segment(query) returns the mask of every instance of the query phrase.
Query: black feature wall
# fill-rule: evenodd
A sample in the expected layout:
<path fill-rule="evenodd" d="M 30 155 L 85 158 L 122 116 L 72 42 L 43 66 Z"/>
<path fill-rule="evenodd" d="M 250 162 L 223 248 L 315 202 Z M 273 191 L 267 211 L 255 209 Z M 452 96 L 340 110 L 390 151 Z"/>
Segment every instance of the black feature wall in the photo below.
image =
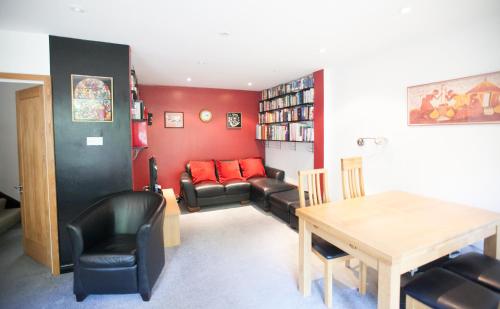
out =
<path fill-rule="evenodd" d="M 76 217 L 79 213 L 104 196 L 116 192 L 132 189 L 131 143 L 130 128 L 129 50 L 130 46 L 50 36 L 50 60 L 53 95 L 54 130 L 55 144 L 55 158 L 60 258 L 62 272 L 72 270 L 71 244 L 66 229 L 66 224 Z M 73 122 L 71 102 L 71 74 L 113 77 L 113 122 Z M 103 146 L 86 146 L 86 137 L 103 137 Z"/>

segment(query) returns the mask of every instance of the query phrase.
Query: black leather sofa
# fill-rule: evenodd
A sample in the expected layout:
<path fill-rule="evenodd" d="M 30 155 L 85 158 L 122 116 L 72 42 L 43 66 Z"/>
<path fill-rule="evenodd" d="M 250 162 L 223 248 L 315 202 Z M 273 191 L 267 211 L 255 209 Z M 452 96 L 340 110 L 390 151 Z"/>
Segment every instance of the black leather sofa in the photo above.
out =
<path fill-rule="evenodd" d="M 163 235 L 163 225 L 165 205 L 165 200 L 161 195 L 150 192 L 129 192 L 117 193 L 107 197 L 89 207 L 67 226 L 72 245 L 72 253 L 74 265 L 74 292 L 77 301 L 83 301 L 88 294 L 115 294 L 140 293 L 144 301 L 148 301 L 151 296 L 152 289 L 162 270 L 165 262 Z"/>
<path fill-rule="evenodd" d="M 296 187 L 284 182 L 284 171 L 266 166 L 265 169 L 267 177 L 256 177 L 245 180 L 232 180 L 223 184 L 213 181 L 206 181 L 193 185 L 189 162 L 186 166 L 186 171 L 181 174 L 180 180 L 181 194 L 187 206 L 190 211 L 197 211 L 201 207 L 219 204 L 247 201 L 251 200 L 264 210 L 268 211 L 269 207 L 267 199 L 270 194 L 277 192 L 286 191 Z"/>

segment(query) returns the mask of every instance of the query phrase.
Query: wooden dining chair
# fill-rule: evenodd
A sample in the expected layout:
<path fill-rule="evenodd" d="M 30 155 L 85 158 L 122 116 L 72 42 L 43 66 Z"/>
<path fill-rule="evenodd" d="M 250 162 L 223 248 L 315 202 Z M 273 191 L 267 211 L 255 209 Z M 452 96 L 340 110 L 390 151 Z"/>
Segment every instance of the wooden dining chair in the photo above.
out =
<path fill-rule="evenodd" d="M 299 171 L 299 195 L 300 207 L 315 206 L 330 202 L 328 187 L 328 174 L 326 169 L 314 169 L 316 170 Z M 324 263 L 324 301 L 327 307 L 331 308 L 332 304 L 333 284 L 333 262 L 337 261 L 341 261 L 349 259 L 349 255 L 345 252 L 337 247 L 316 235 L 312 233 L 312 250 L 317 257 Z M 360 274 L 359 292 L 363 295 L 366 288 L 366 274 L 364 277 Z M 306 205 L 306 187 L 307 189 L 309 205 Z M 306 179 L 304 183 L 304 178 Z"/>
<path fill-rule="evenodd" d="M 356 198 L 365 196 L 364 185 L 364 181 L 362 169 L 362 157 L 352 157 L 348 158 L 341 158 L 341 172 L 342 182 L 343 196 L 344 200 L 347 199 Z M 365 263 L 359 262 L 360 271 L 360 277 L 366 278 L 367 269 Z M 350 268 L 351 258 L 345 260 L 346 267 Z M 360 286 L 360 293 L 365 295 L 366 289 L 365 285 L 361 288 Z"/>
<path fill-rule="evenodd" d="M 343 198 L 345 199 L 362 197 L 365 196 L 364 187 L 364 182 L 362 168 L 362 157 L 352 157 L 350 158 L 342 158 L 341 161 L 342 186 L 343 190 Z"/>

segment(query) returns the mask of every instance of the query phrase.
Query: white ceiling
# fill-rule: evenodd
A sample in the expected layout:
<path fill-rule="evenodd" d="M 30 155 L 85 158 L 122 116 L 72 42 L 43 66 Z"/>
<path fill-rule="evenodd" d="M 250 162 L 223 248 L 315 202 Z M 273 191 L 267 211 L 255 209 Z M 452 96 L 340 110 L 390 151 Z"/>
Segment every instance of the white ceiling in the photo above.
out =
<path fill-rule="evenodd" d="M 85 39 L 127 44 L 132 48 L 132 62 L 137 72 L 140 84 L 177 85 L 239 89 L 260 90 L 311 72 L 318 69 L 362 57 L 368 57 L 379 51 L 410 42 L 425 44 L 427 39 L 439 37 L 485 20 L 500 20 L 500 0 L 300 0 L 163 0 L 107 0 L 0 0 L 0 29 L 41 33 Z M 77 13 L 69 9 L 73 4 L 84 9 L 85 13 Z M 400 10 L 404 7 L 411 7 L 411 13 L 402 15 Z M 457 47 L 467 42 L 465 37 L 463 42 L 457 42 Z M 326 49 L 326 53 L 319 53 L 322 48 Z M 230 36 L 220 36 L 224 31 Z M 191 82 L 186 81 L 187 77 L 193 78 Z"/>

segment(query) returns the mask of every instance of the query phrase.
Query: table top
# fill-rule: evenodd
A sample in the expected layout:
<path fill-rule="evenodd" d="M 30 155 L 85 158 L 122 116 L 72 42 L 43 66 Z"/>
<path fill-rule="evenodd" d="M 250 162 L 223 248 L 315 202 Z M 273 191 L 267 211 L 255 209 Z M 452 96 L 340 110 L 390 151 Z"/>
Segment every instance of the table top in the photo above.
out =
<path fill-rule="evenodd" d="M 398 191 L 393 191 L 359 198 L 327 203 L 322 205 L 297 209 L 296 214 L 307 221 L 322 227 L 336 236 L 357 241 L 357 245 L 374 250 L 392 260 L 398 259 L 422 249 L 430 247 L 469 233 L 484 227 L 500 224 L 500 213 L 493 212 L 481 209 Z"/>

